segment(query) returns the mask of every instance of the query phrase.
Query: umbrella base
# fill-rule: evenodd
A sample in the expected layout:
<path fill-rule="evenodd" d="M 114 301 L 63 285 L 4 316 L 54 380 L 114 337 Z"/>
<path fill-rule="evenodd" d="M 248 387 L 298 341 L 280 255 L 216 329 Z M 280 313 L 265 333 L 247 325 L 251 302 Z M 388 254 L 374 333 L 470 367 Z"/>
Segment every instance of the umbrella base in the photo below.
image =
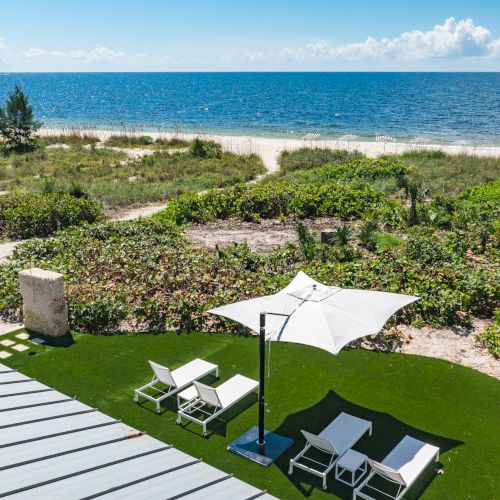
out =
<path fill-rule="evenodd" d="M 255 462 L 267 467 L 273 463 L 276 459 L 295 442 L 290 438 L 265 430 L 265 446 L 261 447 L 257 445 L 258 435 L 258 427 L 254 426 L 237 439 L 231 442 L 228 446 L 228 450 Z"/>

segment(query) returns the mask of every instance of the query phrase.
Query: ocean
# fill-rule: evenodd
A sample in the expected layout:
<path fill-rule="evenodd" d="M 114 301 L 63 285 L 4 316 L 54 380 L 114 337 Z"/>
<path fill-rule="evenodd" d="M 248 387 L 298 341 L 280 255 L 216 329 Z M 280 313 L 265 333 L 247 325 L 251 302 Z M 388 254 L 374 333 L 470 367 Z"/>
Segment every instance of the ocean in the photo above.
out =
<path fill-rule="evenodd" d="M 421 135 L 434 142 L 451 142 L 464 140 L 473 144 L 500 145 L 500 73 L 10 73 L 2 73 L 0 77 L 0 100 L 1 104 L 17 83 L 28 93 L 38 118 L 51 127 L 79 127 L 212 133 L 280 137 L 298 137 L 311 133 L 320 134 L 320 138 L 337 138 L 344 134 L 357 134 L 361 140 L 374 140 L 377 135 L 389 135 L 404 140 Z"/>

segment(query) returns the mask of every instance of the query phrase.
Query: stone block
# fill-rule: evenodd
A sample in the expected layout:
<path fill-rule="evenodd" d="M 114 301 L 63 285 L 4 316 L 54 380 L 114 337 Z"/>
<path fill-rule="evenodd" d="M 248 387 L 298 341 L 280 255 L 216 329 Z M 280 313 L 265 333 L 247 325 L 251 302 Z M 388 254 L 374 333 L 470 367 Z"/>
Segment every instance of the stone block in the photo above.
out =
<path fill-rule="evenodd" d="M 333 230 L 322 230 L 320 234 L 321 239 L 321 243 L 330 244 L 334 233 Z"/>
<path fill-rule="evenodd" d="M 24 324 L 27 329 L 40 334 L 55 337 L 63 336 L 69 331 L 67 303 L 65 297 L 63 275 L 55 272 L 34 268 L 20 271 L 19 275 L 20 291 L 23 298 L 23 308 Z"/>

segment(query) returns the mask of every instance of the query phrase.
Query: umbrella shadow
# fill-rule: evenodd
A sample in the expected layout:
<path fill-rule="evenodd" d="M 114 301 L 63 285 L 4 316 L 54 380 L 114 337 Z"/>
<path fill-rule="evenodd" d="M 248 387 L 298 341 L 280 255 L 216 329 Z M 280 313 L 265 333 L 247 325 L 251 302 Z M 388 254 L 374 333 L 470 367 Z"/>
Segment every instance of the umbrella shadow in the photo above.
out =
<path fill-rule="evenodd" d="M 440 454 L 444 453 L 453 448 L 465 444 L 462 441 L 430 433 L 411 426 L 386 413 L 376 411 L 357 405 L 346 400 L 333 391 L 329 391 L 322 400 L 312 407 L 288 416 L 274 432 L 293 438 L 295 442 L 291 448 L 275 462 L 277 466 L 284 474 L 288 475 L 289 460 L 302 450 L 305 445 L 305 441 L 300 431 L 302 429 L 318 434 L 337 416 L 342 412 L 371 421 L 373 425 L 373 434 L 370 438 L 367 434 L 356 443 L 353 448 L 376 460 L 380 461 L 407 435 L 415 438 L 440 448 Z M 322 489 L 320 478 L 295 467 L 293 474 L 287 477 L 303 496 L 309 497 L 315 489 Z M 406 494 L 404 499 L 415 499 L 421 496 L 436 476 L 436 470 L 444 466 L 440 463 L 433 462 L 424 471 Z M 327 491 L 341 498 L 351 499 L 353 489 L 339 482 L 334 479 L 334 470 L 328 475 L 328 487 Z"/>

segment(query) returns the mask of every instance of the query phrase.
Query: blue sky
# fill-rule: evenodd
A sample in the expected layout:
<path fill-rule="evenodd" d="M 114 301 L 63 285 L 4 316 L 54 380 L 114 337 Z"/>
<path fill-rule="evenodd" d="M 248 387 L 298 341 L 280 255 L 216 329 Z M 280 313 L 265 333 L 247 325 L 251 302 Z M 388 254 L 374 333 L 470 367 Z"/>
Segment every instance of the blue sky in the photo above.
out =
<path fill-rule="evenodd" d="M 500 2 L 492 0 L 342 0 L 249 0 L 245 2 L 234 0 L 134 0 L 0 0 L 0 71 L 385 71 L 500 71 Z"/>

